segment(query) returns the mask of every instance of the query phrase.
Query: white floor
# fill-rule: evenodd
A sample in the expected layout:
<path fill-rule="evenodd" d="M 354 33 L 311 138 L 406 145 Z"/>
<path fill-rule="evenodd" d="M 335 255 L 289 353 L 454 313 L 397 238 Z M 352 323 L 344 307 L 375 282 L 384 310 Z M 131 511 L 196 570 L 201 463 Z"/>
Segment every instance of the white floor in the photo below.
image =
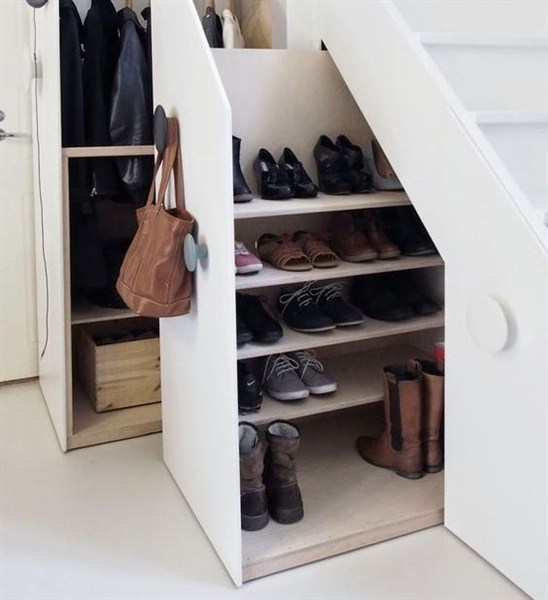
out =
<path fill-rule="evenodd" d="M 371 599 L 515 599 L 528 597 L 441 526 L 246 584 L 242 590 L 235 589 L 162 463 L 160 434 L 61 454 L 36 383 L 0 387 L 1 445 L 1 599 L 154 599 L 304 598 Z"/>

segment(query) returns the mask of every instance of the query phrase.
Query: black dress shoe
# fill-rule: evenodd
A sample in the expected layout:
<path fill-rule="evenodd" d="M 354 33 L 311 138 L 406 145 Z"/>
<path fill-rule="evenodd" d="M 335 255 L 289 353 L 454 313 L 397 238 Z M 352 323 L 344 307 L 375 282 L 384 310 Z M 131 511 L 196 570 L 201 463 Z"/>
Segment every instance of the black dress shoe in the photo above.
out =
<path fill-rule="evenodd" d="M 290 149 L 286 147 L 278 163 L 281 168 L 286 171 L 293 192 L 293 196 L 299 198 L 311 198 L 317 196 L 318 188 L 314 182 L 312 181 L 301 163 Z"/>
<path fill-rule="evenodd" d="M 350 194 L 352 191 L 352 184 L 348 177 L 345 160 L 343 155 L 339 148 L 326 136 L 322 135 L 319 139 L 314 149 L 314 155 L 317 166 L 319 185 L 319 189 L 326 194 L 339 195 Z"/>
<path fill-rule="evenodd" d="M 423 292 L 417 283 L 414 273 L 410 271 L 400 271 L 402 272 L 391 273 L 389 277 L 389 283 L 393 291 L 401 300 L 410 305 L 416 316 L 428 316 L 440 311 L 441 307 L 438 303 Z"/>
<path fill-rule="evenodd" d="M 286 324 L 292 329 L 302 332 L 322 332 L 334 329 L 336 325 L 333 319 L 322 310 L 315 301 L 314 297 L 310 293 L 310 284 L 308 283 L 297 289 L 282 289 L 278 300 L 280 312 Z"/>
<path fill-rule="evenodd" d="M 284 200 L 293 197 L 293 193 L 288 176 L 286 171 L 278 166 L 273 157 L 266 149 L 261 148 L 254 162 L 254 168 L 260 194 L 263 199 L 276 200 Z"/>
<path fill-rule="evenodd" d="M 364 322 L 364 317 L 361 311 L 344 299 L 342 295 L 343 287 L 342 283 L 333 283 L 309 289 L 319 308 L 333 320 L 338 327 L 358 325 Z"/>
<path fill-rule="evenodd" d="M 262 296 L 256 296 L 238 293 L 236 293 L 236 300 L 237 318 L 241 319 L 252 333 L 253 341 L 264 343 L 273 343 L 278 341 L 283 335 L 283 330 L 276 318 L 271 314 L 271 310 L 267 310 L 268 306 L 267 300 Z"/>
<path fill-rule="evenodd" d="M 410 305 L 396 295 L 389 284 L 388 277 L 386 274 L 377 274 L 375 275 L 359 276 L 354 279 L 351 290 L 351 301 L 362 310 L 364 314 L 374 319 L 391 322 L 405 320 L 413 317 L 414 313 Z"/>
<path fill-rule="evenodd" d="M 421 256 L 435 254 L 437 251 L 434 244 L 427 231 L 415 210 L 412 206 L 398 206 L 388 208 L 382 211 L 381 221 L 390 238 L 395 242 L 400 249 L 401 254 L 409 256 Z"/>
<path fill-rule="evenodd" d="M 246 363 L 240 361 L 238 364 L 238 410 L 240 414 L 245 414 L 259 411 L 262 403 L 262 388 L 258 377 Z"/>
<path fill-rule="evenodd" d="M 234 136 L 232 136 L 233 164 L 233 190 L 234 202 L 239 203 L 252 201 L 253 195 L 243 175 L 240 164 L 240 155 L 241 139 Z"/>
<path fill-rule="evenodd" d="M 366 169 L 363 154 L 361 148 L 353 144 L 345 135 L 339 135 L 337 139 L 336 144 L 340 150 L 344 157 L 346 165 L 348 178 L 352 185 L 352 193 L 367 193 L 371 192 L 373 188 L 372 177 Z"/>

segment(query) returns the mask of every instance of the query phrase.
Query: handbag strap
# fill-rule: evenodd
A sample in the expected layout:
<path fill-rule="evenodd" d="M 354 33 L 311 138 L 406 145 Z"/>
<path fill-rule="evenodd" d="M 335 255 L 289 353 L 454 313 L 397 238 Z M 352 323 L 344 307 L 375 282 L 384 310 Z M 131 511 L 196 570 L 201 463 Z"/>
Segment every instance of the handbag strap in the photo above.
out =
<path fill-rule="evenodd" d="M 157 160 L 154 171 L 154 177 L 147 201 L 147 205 L 155 203 L 158 207 L 163 206 L 172 171 L 174 176 L 175 199 L 177 208 L 184 211 L 185 206 L 183 172 L 179 136 L 179 126 L 176 118 L 167 118 L 167 144 L 164 152 Z M 155 178 L 159 169 L 161 163 L 162 170 L 158 195 L 156 196 Z"/>

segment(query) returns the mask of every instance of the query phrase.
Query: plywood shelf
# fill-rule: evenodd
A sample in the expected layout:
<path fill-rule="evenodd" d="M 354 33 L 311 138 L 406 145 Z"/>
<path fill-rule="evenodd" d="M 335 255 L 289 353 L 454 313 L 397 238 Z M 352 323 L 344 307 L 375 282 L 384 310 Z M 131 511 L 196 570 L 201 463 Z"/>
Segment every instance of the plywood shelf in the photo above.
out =
<path fill-rule="evenodd" d="M 375 467 L 363 461 L 355 449 L 356 437 L 365 434 L 374 435 L 379 429 L 379 421 L 382 415 L 375 404 L 359 410 L 330 415 L 301 423 L 301 447 L 297 455 L 297 474 L 303 498 L 305 514 L 303 520 L 291 525 L 281 525 L 271 520 L 264 529 L 254 532 L 242 532 L 244 580 L 249 580 L 426 528 L 443 522 L 444 482 L 443 472 L 426 476 L 414 482 L 400 477 L 391 471 Z"/>
<path fill-rule="evenodd" d="M 140 316 L 126 308 L 124 309 L 118 309 L 102 307 L 85 301 L 72 306 L 72 310 L 71 321 L 72 325 L 113 320 L 135 318 Z"/>
<path fill-rule="evenodd" d="M 402 257 L 392 260 L 379 260 L 363 263 L 352 263 L 343 261 L 335 268 L 324 269 L 314 268 L 310 271 L 300 272 L 283 271 L 265 263 L 263 269 L 257 274 L 236 276 L 236 290 L 244 290 L 295 284 L 311 281 L 343 278 L 377 273 L 398 271 L 443 266 L 443 261 L 439 255 L 420 257 Z"/>
<path fill-rule="evenodd" d="M 265 200 L 255 197 L 251 202 L 234 204 L 234 219 L 244 219 L 317 213 L 397 206 L 411 204 L 405 192 L 375 192 L 370 194 L 355 194 L 343 196 L 336 196 L 319 193 L 317 198 L 307 199 L 292 199 L 281 201 Z"/>
<path fill-rule="evenodd" d="M 301 333 L 292 330 L 283 325 L 284 335 L 279 342 L 272 344 L 247 343 L 237 350 L 238 360 L 270 355 L 271 354 L 295 351 L 300 349 L 315 348 L 390 336 L 444 327 L 444 312 L 440 311 L 434 315 L 426 317 L 419 317 L 394 323 L 374 320 L 367 317 L 362 325 L 351 327 L 344 327 L 325 332 L 313 333 Z"/>
<path fill-rule="evenodd" d="M 130 146 L 93 146 L 71 147 L 66 147 L 62 149 L 62 155 L 66 158 L 90 158 L 113 157 L 148 156 L 154 155 L 154 145 L 132 145 Z"/>
<path fill-rule="evenodd" d="M 260 412 L 240 416 L 240 420 L 262 425 L 277 419 L 292 420 L 351 408 L 379 401 L 383 396 L 382 377 L 384 365 L 404 362 L 414 357 L 422 357 L 425 352 L 411 345 L 400 345 L 371 351 L 335 356 L 322 359 L 325 370 L 337 380 L 338 388 L 335 393 L 322 396 L 310 396 L 304 400 L 289 402 L 281 402 L 264 395 Z"/>
<path fill-rule="evenodd" d="M 76 381 L 73 393 L 73 431 L 68 440 L 68 449 L 72 449 L 135 437 L 161 431 L 162 427 L 161 416 L 161 403 L 156 403 L 100 413 L 96 412 L 81 386 Z"/>

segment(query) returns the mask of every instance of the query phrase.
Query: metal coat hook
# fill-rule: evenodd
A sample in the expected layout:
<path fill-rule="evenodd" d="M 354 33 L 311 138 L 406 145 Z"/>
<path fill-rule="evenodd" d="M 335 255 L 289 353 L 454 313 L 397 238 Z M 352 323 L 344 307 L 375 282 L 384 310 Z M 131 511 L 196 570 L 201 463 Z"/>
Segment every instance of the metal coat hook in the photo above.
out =
<path fill-rule="evenodd" d="M 196 243 L 192 234 L 186 234 L 184 241 L 184 258 L 187 269 L 191 272 L 195 271 L 197 266 L 197 262 L 207 259 L 208 255 L 208 247 L 204 244 L 198 244 Z"/>
<path fill-rule="evenodd" d="M 156 149 L 159 155 L 163 154 L 167 145 L 167 117 L 164 109 L 160 104 L 155 109 L 153 121 L 153 138 Z"/>

